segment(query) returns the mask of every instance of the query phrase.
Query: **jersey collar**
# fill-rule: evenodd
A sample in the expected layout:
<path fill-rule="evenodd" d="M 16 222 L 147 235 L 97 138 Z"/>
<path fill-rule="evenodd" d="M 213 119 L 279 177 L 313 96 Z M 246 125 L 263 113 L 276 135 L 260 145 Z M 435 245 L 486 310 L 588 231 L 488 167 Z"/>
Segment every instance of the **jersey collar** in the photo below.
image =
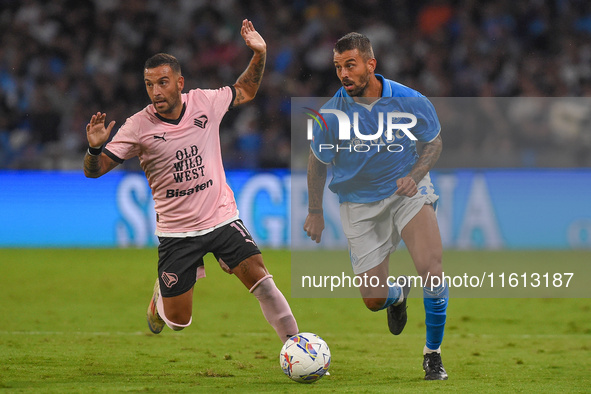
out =
<path fill-rule="evenodd" d="M 179 117 L 176 119 L 168 119 L 163 117 L 159 114 L 156 112 L 154 113 L 157 118 L 164 122 L 175 125 L 178 125 L 182 119 L 184 114 L 185 114 L 186 108 L 186 103 L 183 103 L 183 107 Z"/>
<path fill-rule="evenodd" d="M 382 83 L 382 93 L 381 97 L 392 97 L 392 89 L 390 85 L 384 77 L 380 74 L 375 74 L 376 78 Z M 355 103 L 354 99 L 348 95 L 348 94 L 344 88 L 344 87 L 339 88 L 340 96 L 344 98 L 345 102 L 349 104 Z"/>

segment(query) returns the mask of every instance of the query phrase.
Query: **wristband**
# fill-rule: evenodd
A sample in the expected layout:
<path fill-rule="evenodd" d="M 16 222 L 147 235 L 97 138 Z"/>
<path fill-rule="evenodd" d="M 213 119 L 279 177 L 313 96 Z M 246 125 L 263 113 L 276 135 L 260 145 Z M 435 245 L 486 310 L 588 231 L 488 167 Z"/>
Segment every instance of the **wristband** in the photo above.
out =
<path fill-rule="evenodd" d="M 102 146 L 98 148 L 94 148 L 89 146 L 88 149 L 88 154 L 93 156 L 97 156 L 101 154 L 102 150 Z"/>
<path fill-rule="evenodd" d="M 323 213 L 323 209 L 321 208 L 315 209 L 309 208 L 308 210 L 309 214 L 321 214 Z"/>

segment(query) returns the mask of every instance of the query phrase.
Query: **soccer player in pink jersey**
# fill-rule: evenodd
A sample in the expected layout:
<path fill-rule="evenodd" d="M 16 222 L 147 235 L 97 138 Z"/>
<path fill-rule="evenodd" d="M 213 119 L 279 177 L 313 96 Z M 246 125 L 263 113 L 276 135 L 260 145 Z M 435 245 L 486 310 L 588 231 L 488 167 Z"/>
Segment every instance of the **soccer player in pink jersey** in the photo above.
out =
<path fill-rule="evenodd" d="M 110 142 L 104 147 L 116 122 L 112 121 L 105 127 L 106 114 L 99 112 L 92 116 L 86 128 L 89 148 L 84 160 L 84 172 L 87 177 L 94 178 L 100 177 L 127 159 L 138 156 L 151 188 L 156 210 L 156 233 L 160 242 L 158 249 L 158 275 L 147 313 L 148 326 L 153 333 L 159 334 L 167 324 L 172 330 L 182 330 L 192 322 L 193 287 L 197 279 L 205 276 L 203 256 L 211 251 L 226 272 L 236 275 L 258 300 L 264 316 L 273 327 L 283 342 L 298 332 L 297 323 L 285 298 L 275 284 L 264 263 L 259 249 L 239 217 L 233 193 L 226 181 L 222 160 L 219 133 L 220 121 L 229 109 L 248 102 L 254 98 L 260 85 L 266 61 L 266 43 L 250 21 L 243 20 L 241 34 L 246 44 L 254 53 L 249 65 L 233 85 L 214 90 L 195 89 L 183 94 L 184 80 L 177 58 L 167 54 L 156 54 L 146 61 L 144 69 L 144 81 L 151 104 L 127 119 Z"/>

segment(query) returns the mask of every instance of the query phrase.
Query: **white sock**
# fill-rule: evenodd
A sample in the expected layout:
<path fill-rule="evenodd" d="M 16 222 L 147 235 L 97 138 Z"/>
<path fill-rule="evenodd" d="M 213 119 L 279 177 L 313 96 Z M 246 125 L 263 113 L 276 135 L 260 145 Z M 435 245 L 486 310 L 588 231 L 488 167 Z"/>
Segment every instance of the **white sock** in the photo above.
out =
<path fill-rule="evenodd" d="M 439 347 L 438 349 L 434 350 L 430 349 L 426 346 L 424 346 L 423 353 L 423 355 L 425 355 L 429 353 L 441 353 L 441 348 Z"/>
<path fill-rule="evenodd" d="M 179 331 L 189 326 L 192 322 L 192 317 L 186 325 L 183 325 L 171 322 L 165 315 L 164 310 L 163 302 L 161 293 L 160 292 L 158 299 L 156 307 L 158 314 L 168 327 L 175 331 Z"/>

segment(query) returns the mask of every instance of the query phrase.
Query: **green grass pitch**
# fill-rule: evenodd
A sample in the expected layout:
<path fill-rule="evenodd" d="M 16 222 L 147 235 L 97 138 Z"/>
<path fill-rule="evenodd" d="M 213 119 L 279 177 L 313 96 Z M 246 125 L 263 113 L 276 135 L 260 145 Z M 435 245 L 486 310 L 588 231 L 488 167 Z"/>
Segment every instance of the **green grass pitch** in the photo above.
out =
<path fill-rule="evenodd" d="M 442 355 L 450 379 L 443 382 L 425 382 L 421 366 L 424 337 L 424 314 L 421 298 L 409 298 L 409 321 L 404 333 L 396 337 L 389 334 L 384 313 L 373 313 L 366 310 L 359 298 L 291 298 L 290 293 L 290 254 L 285 251 L 264 250 L 265 260 L 277 283 L 289 300 L 301 330 L 315 332 L 326 340 L 332 351 L 331 375 L 309 386 L 290 381 L 279 368 L 278 355 L 282 344 L 263 318 L 256 300 L 234 277 L 224 273 L 211 257 L 206 261 L 207 278 L 198 281 L 195 293 L 193 325 L 181 332 L 173 332 L 167 328 L 159 335 L 150 334 L 144 319 L 156 272 L 156 249 L 89 250 L 51 249 L 37 250 L 3 249 L 0 253 L 0 391 L 21 392 L 278 392 L 285 393 L 316 392 L 482 392 L 588 392 L 591 385 L 591 303 L 589 298 L 451 298 Z M 449 261 L 475 258 L 535 261 L 549 252 L 472 252 L 446 251 L 444 258 Z M 562 259 L 589 259 L 589 252 L 555 252 Z"/>

